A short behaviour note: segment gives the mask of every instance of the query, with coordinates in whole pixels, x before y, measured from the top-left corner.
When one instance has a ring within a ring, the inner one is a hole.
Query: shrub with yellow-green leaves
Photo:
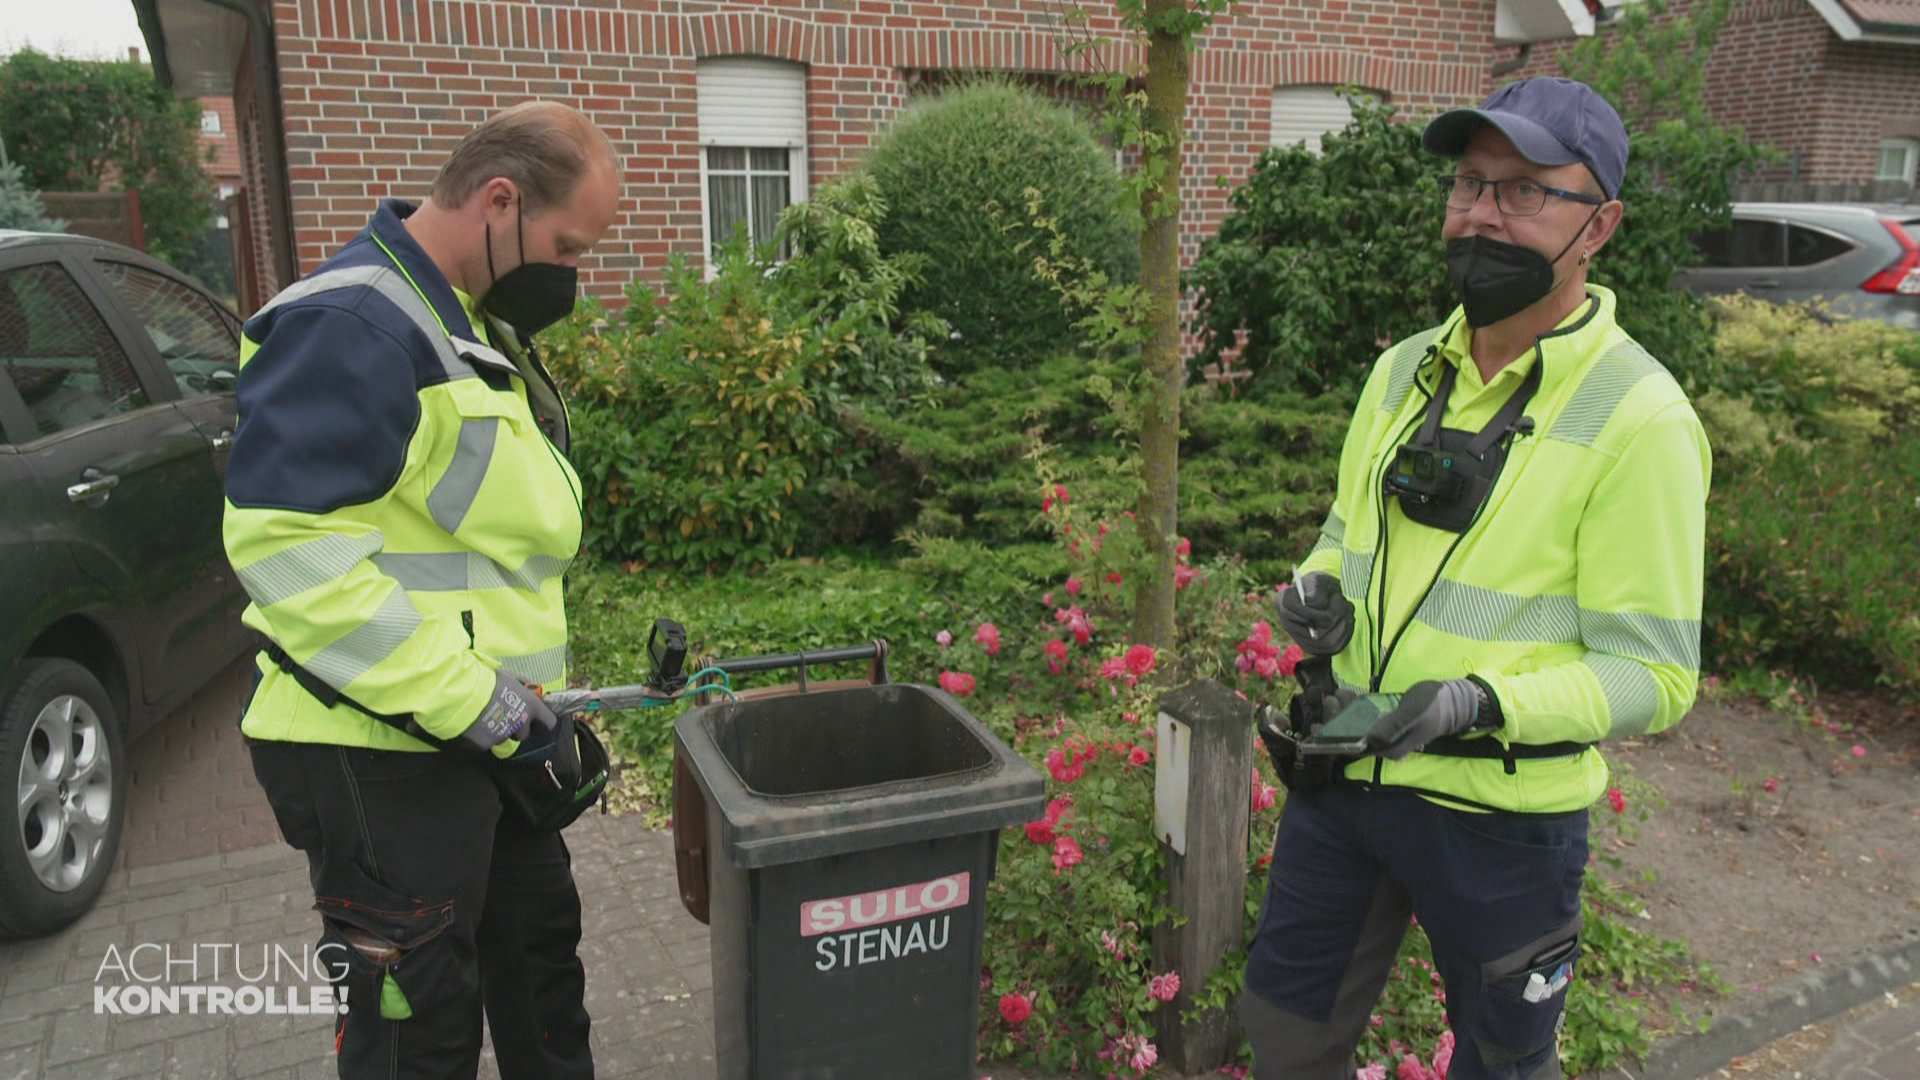
[[[1821,442],[1833,447],[1855,448],[1912,430],[1920,420],[1920,334],[1884,323],[1833,317],[1818,307],[1774,304],[1738,295],[1719,300],[1716,342],[1725,373],[1721,388],[1707,398],[1723,398],[1701,410],[1709,423],[1730,421],[1740,412],[1767,414],[1775,422],[1769,433],[1775,442]],[[1735,445],[1746,445],[1737,428],[1750,422],[1744,417],[1714,434],[1733,434]],[[1724,403],[1727,398],[1747,400],[1748,411]]]
[[[945,327],[898,311],[897,297],[917,274],[917,260],[879,255],[872,225],[886,210],[872,181],[858,176],[823,187],[810,202],[787,210],[779,232],[791,255],[782,265],[736,241],[719,254],[711,278],[677,260],[667,275],[663,301],[643,285],[630,288],[628,306],[614,319],[591,303],[541,342],[571,405],[574,435],[570,456],[582,479],[586,549],[602,558],[691,569],[760,565],[795,552],[809,532],[851,516],[838,503],[864,452],[835,420],[834,410],[844,402],[864,401],[877,407],[914,398],[929,380],[926,341]]]
[[[1710,669],[1782,664],[1832,683],[1881,683],[1908,690],[1920,688],[1920,554],[1920,357],[1920,334],[1874,322],[1837,320],[1818,310],[1735,297],[1719,302],[1718,347],[1725,369],[1722,387],[1695,400],[1714,447],[1715,466],[1709,518],[1705,641]]]

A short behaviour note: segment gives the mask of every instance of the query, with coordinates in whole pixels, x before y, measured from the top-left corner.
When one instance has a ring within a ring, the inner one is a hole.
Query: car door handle
[[[109,474],[95,467],[88,467],[81,472],[82,482],[68,486],[65,492],[70,501],[77,503],[89,503],[97,500],[104,502],[108,492],[117,486],[120,480],[117,474]]]
[[[211,441],[212,448],[217,451],[226,451],[232,446],[234,439],[234,433],[230,430],[223,430],[220,434],[214,437]]]

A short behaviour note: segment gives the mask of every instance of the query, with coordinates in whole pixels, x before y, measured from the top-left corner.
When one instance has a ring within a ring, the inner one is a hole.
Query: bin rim
[[[766,792],[752,786],[722,754],[722,759],[729,774],[742,790],[755,799],[792,805],[819,803],[823,801],[840,802],[889,796],[910,787],[996,772],[1004,764],[988,745],[988,759],[978,765],[904,779],[890,780],[820,792],[785,795]],[[807,692],[806,697],[830,698],[845,694],[859,694],[888,689],[924,691],[970,727],[977,725],[991,737],[991,731],[947,691],[936,686],[907,682],[891,682]],[[792,696],[742,701],[720,701],[688,710],[686,717],[701,716],[700,722],[711,737],[713,729],[708,720],[713,710],[734,711],[754,704],[793,701]]]
[[[675,742],[719,818],[722,845],[730,862],[743,867],[767,866],[870,848],[874,839],[909,829],[918,840],[987,829],[997,830],[1038,816],[1045,803],[1044,778],[1035,766],[1011,748],[950,694],[940,688],[916,683],[891,683],[825,693],[915,693],[933,700],[970,731],[990,755],[983,765],[929,776],[793,795],[767,795],[749,788],[718,745],[711,722],[720,709],[738,709],[753,702],[712,703],[684,713],[675,721]],[[850,814],[852,819],[822,826],[816,818],[821,813]],[[776,823],[781,811],[793,811],[789,821]]]

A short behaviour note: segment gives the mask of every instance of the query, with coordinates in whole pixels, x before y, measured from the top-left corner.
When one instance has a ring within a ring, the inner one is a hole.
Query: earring
[[[1588,261],[1589,257],[1587,253],[1584,253],[1579,257],[1578,264],[1584,266]]]

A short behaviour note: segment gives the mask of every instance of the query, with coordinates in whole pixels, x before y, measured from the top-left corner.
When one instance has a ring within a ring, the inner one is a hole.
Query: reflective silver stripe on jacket
[[[375,530],[363,537],[333,534],[306,541],[236,569],[236,574],[252,601],[263,609],[311,589],[342,578],[359,562],[379,552],[384,545],[383,533]]]
[[[254,318],[289,303],[330,291],[360,287],[371,288],[393,304],[426,335],[449,379],[477,377],[472,367],[460,357],[433,310],[404,277],[390,266],[360,266],[329,271],[298,281],[275,296],[255,313]]]
[[[1595,363],[1546,433],[1546,438],[1583,446],[1592,446],[1626,396],[1645,378],[1667,374],[1664,367],[1635,342],[1628,340],[1615,345]]]
[[[380,570],[410,591],[421,592],[469,591],[496,588],[512,588],[537,592],[546,582],[563,574],[569,565],[567,560],[545,555],[535,556],[517,570],[513,570],[477,552],[450,552],[446,553],[387,553],[375,555],[372,560]]]

